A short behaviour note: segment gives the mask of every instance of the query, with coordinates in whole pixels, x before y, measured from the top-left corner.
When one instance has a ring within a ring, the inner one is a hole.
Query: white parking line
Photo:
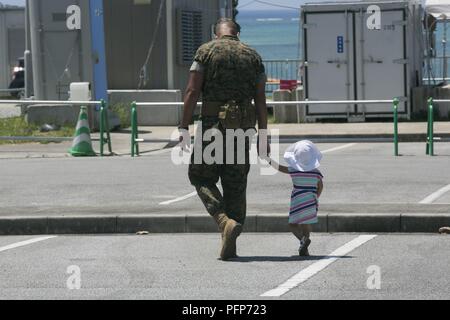
[[[197,192],[193,192],[189,194],[175,199],[159,203],[159,205],[169,205],[173,203],[179,202],[185,200],[186,200],[197,195]]]
[[[183,201],[193,197],[197,195],[197,192],[193,192],[189,194],[175,199],[159,203],[159,205],[169,205],[174,203]],[[351,143],[349,144],[348,144],[337,147],[322,151],[322,153],[328,153],[352,147],[356,145],[356,143]],[[168,151],[163,151],[166,152]]]
[[[450,191],[450,184],[446,186],[433,193],[418,203],[421,204],[431,204],[442,196],[446,193]]]
[[[377,235],[363,235],[354,239],[336,250],[332,253],[326,257],[311,265],[304,269],[282,284],[276,288],[265,293],[260,296],[262,297],[280,297],[315,275],[339,259],[345,256],[349,253],[362,245],[367,242],[375,238]]]
[[[21,247],[35,243],[47,240],[54,238],[56,238],[56,236],[47,236],[45,237],[41,237],[19,242],[2,247],[0,247],[0,252],[1,252]]]
[[[355,143],[352,143],[344,145],[337,147],[326,150],[320,152],[323,153],[323,154],[332,152],[337,151],[348,148],[352,147],[358,144]]]

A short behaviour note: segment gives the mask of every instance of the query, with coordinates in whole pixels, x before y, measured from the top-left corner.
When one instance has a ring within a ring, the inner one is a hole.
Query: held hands
[[[266,132],[260,132],[258,135],[257,147],[258,155],[261,159],[270,162],[271,160],[270,158],[271,150],[269,138]],[[180,135],[179,140],[179,144],[182,151],[190,152],[191,144],[191,137],[188,128],[181,128],[180,126],[179,131]]]
[[[262,132],[260,131],[258,135],[257,147],[258,155],[260,159],[268,161],[270,164],[270,158],[271,150],[269,138],[267,134],[267,132]]]

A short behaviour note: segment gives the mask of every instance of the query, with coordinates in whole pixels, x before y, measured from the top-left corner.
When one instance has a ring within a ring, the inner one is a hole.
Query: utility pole
[[[237,9],[237,8],[239,4],[239,0],[232,0],[233,12],[233,20],[235,20],[239,12]]]

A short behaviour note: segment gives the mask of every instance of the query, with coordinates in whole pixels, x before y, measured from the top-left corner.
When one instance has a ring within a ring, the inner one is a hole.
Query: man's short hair
[[[232,19],[228,18],[222,18],[217,21],[217,22],[214,29],[216,36],[219,32],[219,30],[222,25],[226,25],[232,32],[232,33],[237,35],[237,34],[241,32],[241,27],[237,22]]]

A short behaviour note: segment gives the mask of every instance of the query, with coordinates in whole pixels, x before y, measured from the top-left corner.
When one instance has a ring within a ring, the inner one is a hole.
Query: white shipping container
[[[408,1],[356,2],[316,4],[307,4],[302,7],[303,39],[305,98],[312,101],[323,100],[388,100],[399,97],[402,101],[398,109],[401,116],[409,118],[411,109],[410,92],[412,87],[420,85],[422,72],[422,38],[420,18],[421,9],[419,5]],[[364,105],[316,105],[306,106],[306,118],[361,117],[392,117],[392,106],[386,104]],[[369,28],[373,12],[367,9],[372,5],[377,5],[380,10],[381,23],[374,29]]]

